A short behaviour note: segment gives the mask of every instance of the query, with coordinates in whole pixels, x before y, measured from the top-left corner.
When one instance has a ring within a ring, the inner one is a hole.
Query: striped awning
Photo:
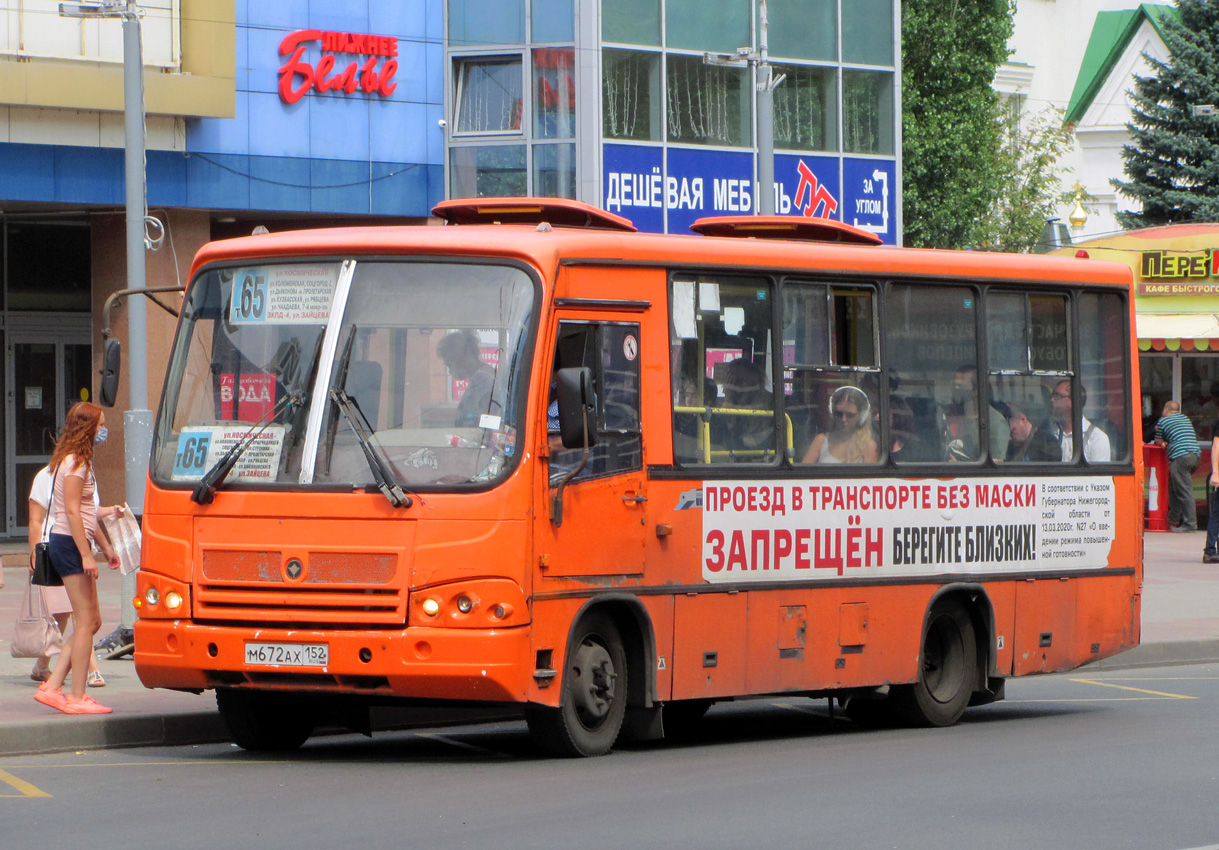
[[[1136,328],[1139,349],[1145,351],[1219,351],[1219,316],[1212,314],[1141,314],[1136,314]]]

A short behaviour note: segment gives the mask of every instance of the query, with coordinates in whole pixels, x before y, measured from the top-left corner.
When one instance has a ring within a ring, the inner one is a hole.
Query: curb
[[[1077,669],[1088,670],[1110,671],[1160,666],[1171,666],[1219,662],[1219,637],[1199,640],[1164,641],[1142,644],[1119,655],[1086,665]]]
[[[101,716],[51,717],[45,720],[0,725],[0,758],[91,750],[115,749],[139,747],[166,747],[231,742],[231,737],[218,711],[205,712],[176,712],[157,714],[114,714]],[[402,708],[375,706],[371,709],[372,731],[381,732],[520,720],[523,712],[495,705],[490,707]],[[354,734],[348,728],[322,727],[312,737],[346,734]]]

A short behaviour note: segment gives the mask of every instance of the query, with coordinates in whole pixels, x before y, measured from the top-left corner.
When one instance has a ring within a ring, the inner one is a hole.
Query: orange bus
[[[138,581],[135,665],[145,686],[202,692],[211,688],[236,743],[251,750],[299,747],[324,717],[365,725],[369,706],[415,701],[520,705],[539,744],[560,755],[603,755],[622,736],[647,740],[696,721],[712,702],[768,693],[834,699],[855,722],[946,726],[968,707],[1001,699],[1007,677],[1072,669],[1138,645],[1143,511],[1130,273],[1125,265],[1083,259],[883,248],[870,233],[833,222],[780,217],[704,218],[689,236],[638,234],[627,220],[574,201],[514,198],[443,202],[434,211],[448,226],[349,228],[259,235],[207,244],[194,260],[158,411],[145,504],[143,565]]]

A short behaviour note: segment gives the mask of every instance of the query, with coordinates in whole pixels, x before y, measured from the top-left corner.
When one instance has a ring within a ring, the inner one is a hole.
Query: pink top
[[[60,464],[55,475],[53,498],[55,516],[51,533],[71,535],[65,501],[64,478],[73,477],[82,479],[81,512],[87,538],[91,545],[95,539],[98,526],[98,511],[95,499],[96,483],[90,466],[78,462],[75,455],[68,455]]]

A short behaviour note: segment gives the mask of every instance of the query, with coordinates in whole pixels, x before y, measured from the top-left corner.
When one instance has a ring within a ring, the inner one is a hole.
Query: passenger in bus
[[[1029,418],[1025,406],[1018,402],[1006,403],[1010,439],[1004,460],[1010,462],[1054,462],[1062,460],[1058,441],[1043,429],[1036,426]]]
[[[871,423],[871,404],[866,394],[856,386],[842,386],[835,390],[831,396],[829,408],[832,419],[831,429],[816,436],[801,461],[807,463],[876,463],[879,457],[877,442],[873,435]]]
[[[699,462],[703,461],[702,446],[702,437],[703,423],[709,415],[709,410],[715,406],[718,401],[718,387],[714,380],[705,376],[691,375],[683,375],[680,381],[674,407],[687,409],[680,412],[674,412],[674,450],[676,459],[681,462]],[[689,412],[689,408],[702,408],[700,413]]]
[[[775,443],[773,394],[765,388],[765,375],[761,369],[745,358],[737,358],[726,365],[723,374],[721,412],[713,418],[713,447],[736,452],[747,452],[741,459],[761,459],[766,451],[773,451]],[[732,411],[766,411],[772,415],[737,413]]]
[[[929,443],[917,430],[914,411],[909,402],[900,396],[891,396],[889,410],[891,448],[890,457],[897,463],[935,462],[941,458],[943,452],[937,447]]]
[[[946,413],[948,432],[946,436],[947,448],[946,461],[974,461],[980,458],[979,396],[976,366],[966,364],[959,367],[955,373],[951,402]],[[991,455],[996,458],[1005,458],[1009,440],[1008,424],[1002,412],[992,407],[988,408]]]
[[[502,406],[493,396],[495,389],[495,371],[481,359],[479,341],[474,331],[466,329],[450,333],[441,339],[437,346],[437,353],[445,363],[450,373],[455,379],[467,381],[467,385],[458,403],[455,425],[459,427],[479,428],[481,416],[492,412],[492,406]]]
[[[1060,456],[1062,461],[1067,462],[1073,460],[1073,410],[1070,379],[1063,379],[1056,383],[1050,396],[1051,412],[1051,419],[1048,425],[1048,431],[1060,445]],[[1111,446],[1108,434],[1096,424],[1081,415],[1081,426],[1083,430],[1083,458],[1090,462],[1108,462],[1111,458]],[[1081,405],[1086,406],[1086,388],[1081,384],[1079,391]]]

